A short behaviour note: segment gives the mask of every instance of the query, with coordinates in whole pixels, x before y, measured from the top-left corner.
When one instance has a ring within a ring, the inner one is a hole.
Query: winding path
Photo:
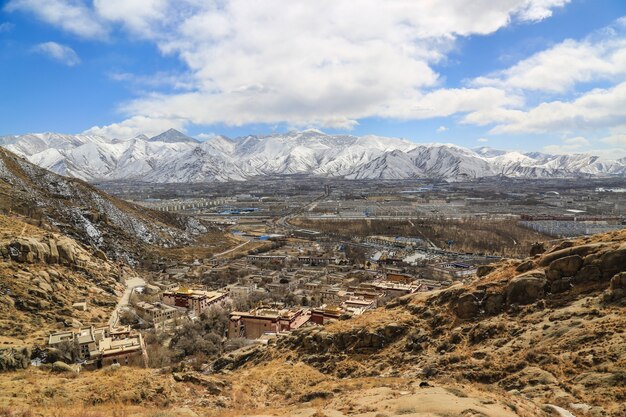
[[[119,320],[119,311],[124,307],[128,306],[130,301],[130,297],[135,288],[145,286],[145,281],[141,278],[135,277],[125,281],[126,288],[123,294],[118,303],[113,311],[109,320],[109,326],[116,326]]]

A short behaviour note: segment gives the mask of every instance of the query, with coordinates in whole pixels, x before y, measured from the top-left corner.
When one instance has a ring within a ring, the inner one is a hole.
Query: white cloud
[[[73,66],[77,65],[81,62],[80,59],[76,53],[71,47],[54,42],[44,42],[46,43],[41,43],[33,47],[33,51],[45,55],[54,60],[64,64],[68,66]]]
[[[611,135],[606,137],[602,139],[602,142],[613,145],[622,145],[626,148],[626,134],[617,134],[615,135]]]
[[[490,140],[486,138],[480,138],[476,140],[478,141],[476,142],[482,143],[486,143]]]
[[[160,88],[165,87],[177,90],[193,90],[195,84],[191,76],[187,74],[160,71],[155,73],[147,75],[143,75],[126,72],[112,72],[107,75],[113,80],[123,82],[142,88]]]
[[[154,136],[172,128],[183,131],[186,124],[185,120],[167,119],[154,119],[142,116],[134,116],[120,123],[115,123],[105,126],[94,126],[83,133],[90,134],[99,135],[111,138],[126,139],[132,138],[140,134],[144,134],[150,136]]]
[[[492,129],[492,133],[534,133],[557,132],[570,132],[591,130],[626,124],[626,81],[613,87],[605,89],[594,89],[571,101],[555,101],[543,103],[527,111],[501,108],[496,110],[490,109],[469,114],[465,118],[466,122],[478,124],[499,123],[496,127]]]
[[[134,34],[139,35],[145,38],[155,37],[160,29],[160,23],[164,21],[168,16],[168,7],[170,2],[166,0],[94,0],[94,7],[96,12],[102,19],[114,22],[120,22],[130,31]]]
[[[543,92],[560,93],[567,91],[579,83],[601,80],[616,80],[626,76],[626,23],[618,22],[597,32],[580,41],[568,39],[554,46],[539,52],[521,61],[509,68],[484,77],[479,77],[471,82],[473,86],[493,86],[506,89],[513,89],[536,90]]]
[[[449,129],[445,126],[439,126],[436,130],[437,133],[442,133],[448,130]]]
[[[89,38],[102,37],[119,27],[138,37],[155,43],[163,53],[179,57],[187,67],[193,80],[193,90],[185,93],[143,95],[122,107],[129,117],[140,116],[157,120],[184,120],[197,124],[224,123],[232,125],[251,123],[286,123],[290,125],[347,128],[355,126],[360,118],[375,116],[394,118],[425,118],[512,104],[510,96],[491,88],[431,90],[440,86],[442,81],[432,67],[444,58],[458,37],[490,34],[514,22],[542,20],[550,16],[553,10],[566,4],[570,0],[458,0],[454,1],[360,0],[358,4],[350,0],[251,0],[96,0],[92,2],[77,0],[11,0],[6,9],[26,11],[65,30]]]
[[[101,20],[93,10],[81,0],[10,0],[4,8],[8,11],[17,11],[30,12],[43,21],[59,27],[68,32],[87,38],[105,38],[108,32]]]
[[[543,148],[544,151],[553,154],[567,154],[579,152],[584,148],[588,148],[591,143],[585,138],[581,136],[569,138],[563,140],[562,144],[552,145],[548,145]]]

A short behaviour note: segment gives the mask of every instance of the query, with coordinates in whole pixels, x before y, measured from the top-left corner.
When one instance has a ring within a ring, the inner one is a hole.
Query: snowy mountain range
[[[372,136],[328,135],[316,130],[259,136],[247,136],[235,139],[216,136],[204,142],[200,142],[175,130],[171,129],[153,137],[142,135],[127,140],[111,139],[94,135],[66,135],[53,133],[31,134],[0,137],[0,145],[42,167],[60,174],[79,178],[88,181],[119,180],[131,180],[161,183],[188,183],[241,180],[257,176],[297,174],[354,179],[395,179],[428,178],[456,181],[499,175],[522,178],[546,178],[584,176],[626,176],[626,158],[612,161],[602,161],[596,156],[587,154],[557,155],[503,151],[485,147],[472,150],[449,144],[418,144],[400,139]]]

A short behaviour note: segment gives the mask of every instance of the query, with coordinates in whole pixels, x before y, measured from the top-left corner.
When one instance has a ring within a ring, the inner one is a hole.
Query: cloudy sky
[[[154,134],[173,126],[195,137],[215,133],[236,136],[315,127],[330,133],[374,134],[406,138],[418,142],[449,142],[471,147],[487,145],[499,148],[559,152],[593,152],[606,156],[626,156],[626,0],[104,0],[11,0],[0,3],[0,134],[52,131],[67,133],[88,132],[123,138],[141,133]]]

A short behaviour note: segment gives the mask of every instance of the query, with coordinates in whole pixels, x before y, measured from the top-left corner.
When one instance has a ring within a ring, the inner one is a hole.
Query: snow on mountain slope
[[[0,137],[0,145],[26,158],[31,162],[58,173],[88,180],[138,180],[162,183],[243,180],[254,176],[300,174],[356,179],[375,178],[387,179],[422,178],[435,178],[449,180],[461,180],[500,175],[524,178],[545,178],[575,176],[626,175],[626,158],[615,161],[601,161],[595,156],[585,154],[563,155],[550,155],[537,152],[525,153],[483,147],[472,150],[449,144],[416,144],[402,139],[374,136],[328,135],[316,130],[259,136],[252,135],[235,139],[216,135],[205,142],[200,142],[171,128],[162,134],[149,138],[143,134],[128,140],[110,139],[93,135],[63,135],[50,133]]]

